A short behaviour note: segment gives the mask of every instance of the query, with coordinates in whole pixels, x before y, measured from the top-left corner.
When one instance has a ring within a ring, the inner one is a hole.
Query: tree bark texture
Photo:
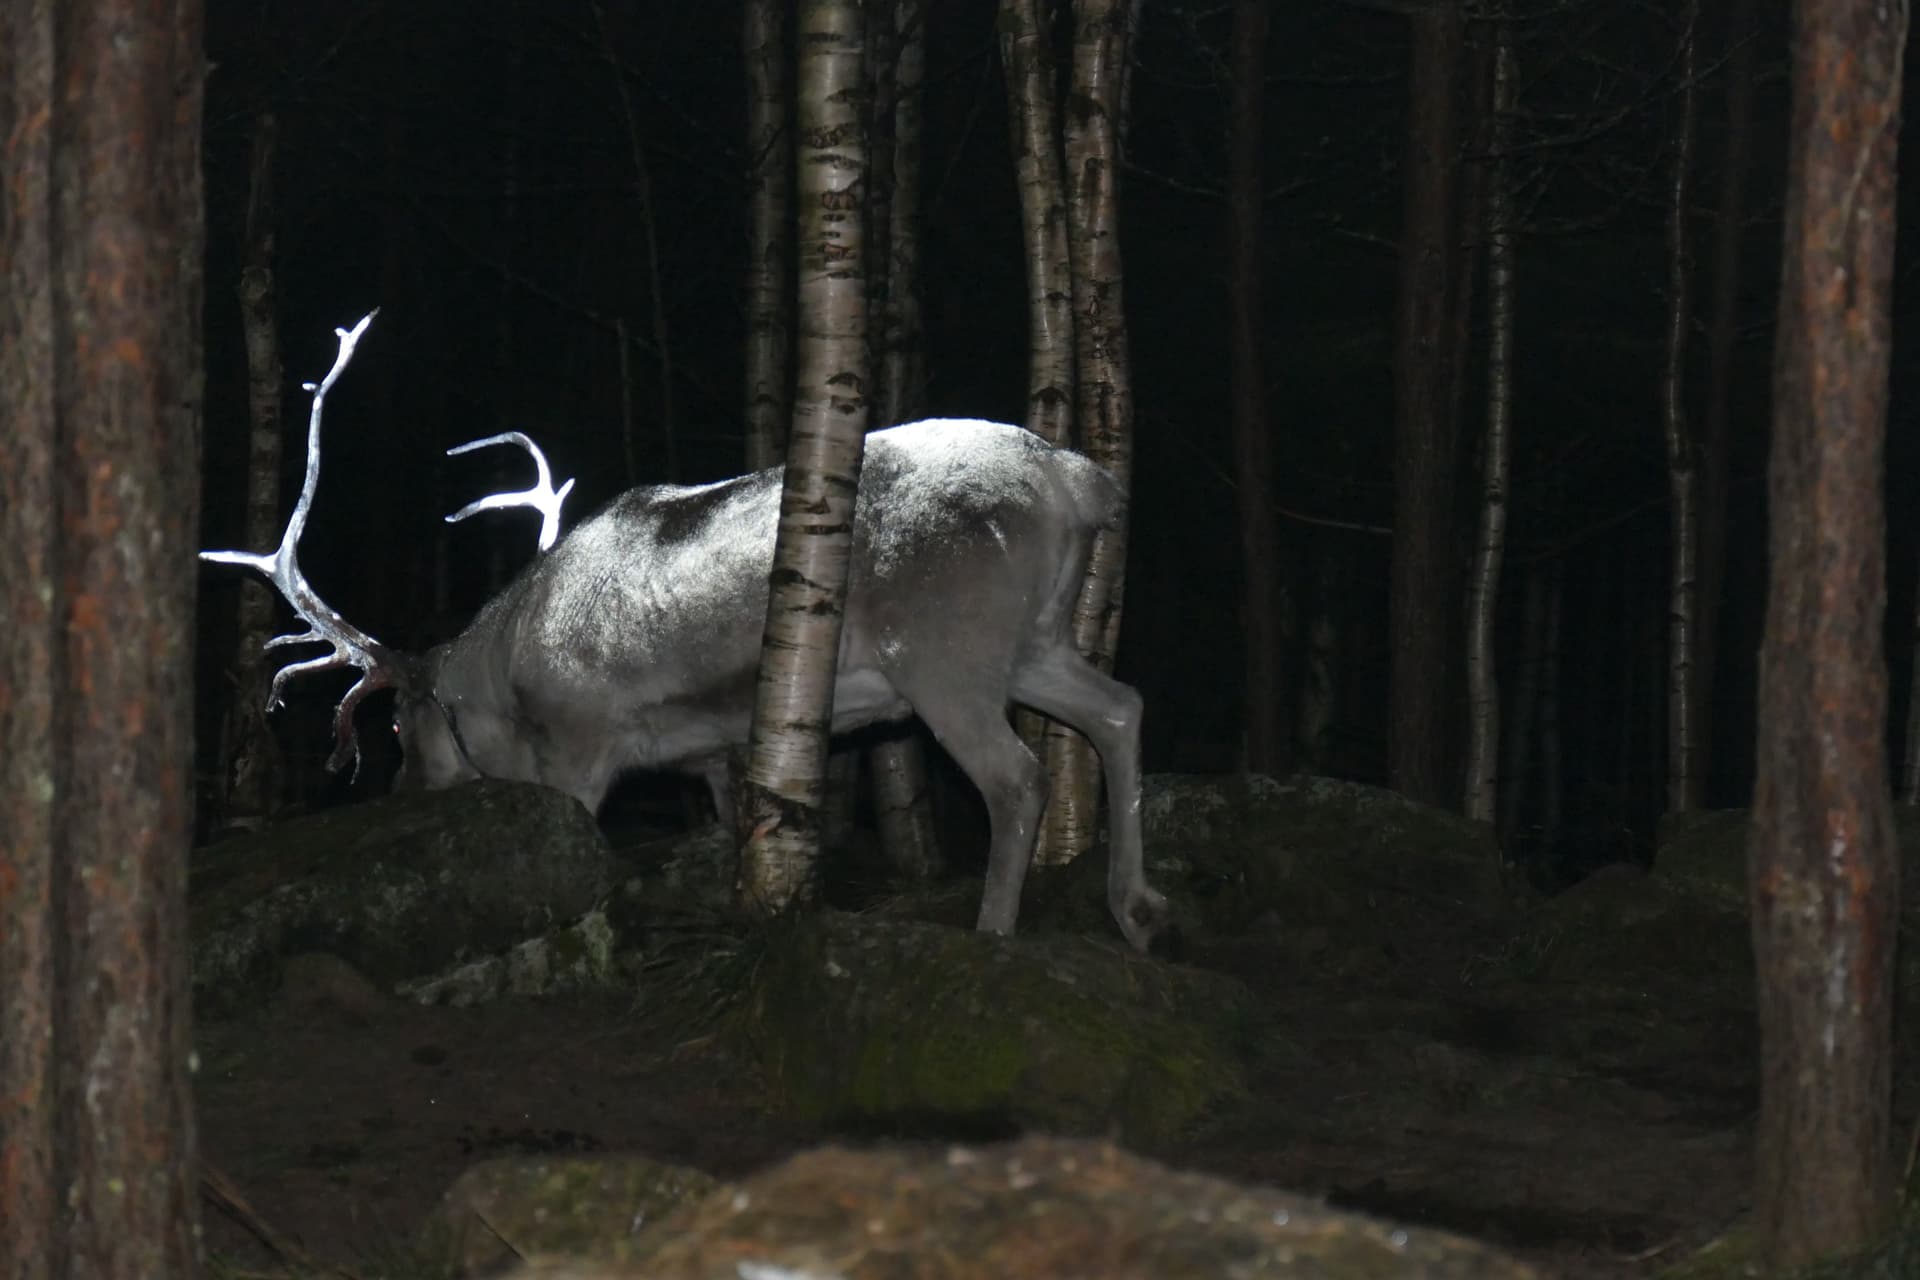
[[[1302,593],[1298,673],[1298,702],[1294,733],[1297,765],[1307,773],[1326,773],[1334,768],[1335,733],[1341,708],[1343,638],[1349,625],[1346,615],[1350,585],[1346,575],[1347,558],[1341,551],[1322,543],[1314,556],[1310,589]],[[1285,609],[1281,610],[1283,643],[1286,635]]]
[[[870,430],[895,425],[883,415],[889,399],[884,384],[886,327],[884,318],[892,264],[890,249],[897,154],[893,105],[896,91],[898,46],[897,17],[891,0],[875,0],[864,7],[866,86],[865,90],[867,155],[864,240],[870,247],[866,261],[869,358],[872,380],[868,391],[871,405]]]
[[[1920,583],[1916,583],[1907,713],[1905,724],[1904,759],[1902,764],[1899,794],[1901,803],[1909,805],[1920,804]]]
[[[1001,0],[999,25],[1016,181],[1021,203],[1028,304],[1029,360],[1027,428],[1058,446],[1072,446],[1075,379],[1074,302],[1058,103],[1055,99],[1058,73],[1046,0]]]
[[[878,384],[879,424],[890,425],[918,417],[924,359],[919,312],[921,95],[924,58],[924,0],[886,0],[872,12],[886,14],[886,21],[876,24],[885,38],[869,37],[881,64],[873,69],[875,130],[870,140],[876,152],[883,144],[888,154],[884,177],[877,162],[867,187],[876,204],[869,212],[874,250],[868,258],[880,266],[881,289],[869,289],[870,331],[878,335],[871,352]],[[868,753],[876,821],[881,845],[892,868],[911,879],[931,876],[939,866],[923,731],[916,724],[881,740]]]
[[[883,317],[881,377],[884,394],[883,416],[887,422],[911,421],[924,413],[926,369],[924,332],[920,296],[922,138],[923,134],[926,0],[894,0],[895,66],[893,85],[893,193],[887,234],[889,285]]]
[[[1281,679],[1283,658],[1279,611],[1280,561],[1272,475],[1271,424],[1268,413],[1261,306],[1263,181],[1261,161],[1265,58],[1270,23],[1266,0],[1236,0],[1234,11],[1231,95],[1229,123],[1228,254],[1229,356],[1241,559],[1244,707],[1243,765],[1248,772],[1285,777],[1292,765]]]
[[[276,224],[271,191],[278,125],[272,113],[261,113],[254,125],[245,231],[245,256],[238,287],[248,368],[249,435],[243,547],[273,546],[279,536],[283,369],[277,319],[273,261]],[[269,818],[279,802],[282,760],[266,707],[271,676],[266,647],[274,621],[275,597],[265,584],[248,579],[238,583],[236,673],[226,739],[222,826],[257,827]]]
[[[1001,0],[998,25],[1016,182],[1021,207],[1024,263],[1027,287],[1029,362],[1025,427],[1057,446],[1073,446],[1075,369],[1073,290],[1058,97],[1059,69],[1052,33],[1051,0]],[[1037,711],[1018,707],[1014,718],[1017,730],[1032,750],[1045,754],[1048,719]]]
[[[790,407],[793,293],[792,289],[794,146],[788,127],[791,71],[785,0],[746,0],[743,47],[748,79],[747,172],[749,203],[749,239],[745,282],[746,360],[745,449],[748,469],[759,470],[778,465],[783,457]]]
[[[1556,562],[1550,572],[1547,600],[1546,635],[1540,679],[1539,709],[1540,727],[1541,811],[1540,824],[1544,842],[1550,845],[1558,839],[1563,819],[1563,740],[1560,730],[1561,682],[1561,645],[1566,573],[1563,562]]]
[[[1512,667],[1516,675],[1507,700],[1508,713],[1501,744],[1502,763],[1498,787],[1497,834],[1503,847],[1518,829],[1528,786],[1528,761],[1534,758],[1536,716],[1539,709],[1546,644],[1546,570],[1538,564],[1528,569],[1522,607],[1520,655]]]
[[[1479,533],[1468,590],[1467,616],[1468,748],[1463,808],[1468,819],[1491,823],[1495,820],[1499,785],[1500,700],[1497,677],[1495,639],[1508,510],[1513,392],[1514,271],[1510,153],[1513,133],[1513,49],[1510,29],[1502,24],[1493,60],[1492,155],[1486,202],[1489,324],[1487,414],[1483,451]]]
[[[1670,563],[1666,668],[1667,810],[1676,814],[1698,807],[1696,699],[1695,695],[1698,526],[1696,447],[1685,409],[1685,357],[1690,320],[1688,225],[1695,110],[1697,0],[1684,5],[1679,75],[1681,79],[1668,194],[1668,306],[1662,390],[1662,418],[1668,470],[1670,510]]]
[[[0,196],[0,617],[0,989],[0,1276],[181,1278],[197,1274],[195,1151],[188,1073],[186,858],[192,837],[192,660],[198,494],[203,226],[199,157],[203,71],[200,4],[103,0],[86,6],[0,1],[0,137],[7,139],[7,179]]]
[[[1795,7],[1784,253],[1773,376],[1773,435],[1769,465],[1770,583],[1761,659],[1758,766],[1749,865],[1762,1061],[1754,1217],[1770,1262],[1780,1268],[1867,1245],[1888,1221],[1894,1188],[1889,1146],[1891,1003],[1898,875],[1885,756],[1886,678],[1881,629],[1885,600],[1883,469],[1895,225],[1896,151],[1908,9],[1874,0],[1798,0]]]
[[[1740,292],[1743,231],[1746,215],[1746,182],[1751,146],[1754,79],[1752,0],[1733,0],[1729,23],[1729,49],[1725,63],[1726,129],[1716,215],[1707,328],[1708,366],[1705,413],[1700,443],[1699,528],[1693,692],[1695,701],[1693,773],[1702,798],[1713,764],[1713,733],[1720,613],[1725,580],[1725,557],[1735,349],[1740,329]]]
[[[748,839],[742,850],[741,894],[750,911],[772,915],[816,893],[825,769],[836,663],[842,628],[855,503],[868,411],[869,362],[864,265],[864,36],[860,0],[803,0],[797,14],[796,204],[800,215],[795,409],[784,480],[745,784]]]
[[[1118,215],[1119,150],[1132,8],[1125,0],[1077,0],[1073,7],[1074,41],[1068,103],[1062,122],[1069,258],[1072,266],[1076,409],[1081,451],[1109,472],[1129,494],[1134,412],[1123,298]],[[1100,762],[1090,742],[1060,723],[1050,722],[1045,735],[1049,796],[1034,856],[1043,865],[1068,863],[1092,846],[1100,814]],[[1076,644],[1097,668],[1111,672],[1122,613],[1127,521],[1124,511],[1114,527],[1097,534],[1072,622]]]
[[[1458,0],[1439,0],[1412,13],[1413,43],[1409,124],[1404,176],[1405,200],[1396,347],[1395,513],[1390,576],[1389,776],[1392,785],[1413,800],[1450,806],[1456,792],[1448,777],[1454,753],[1449,634],[1457,585],[1455,537],[1457,449],[1449,406],[1450,361],[1449,324],[1456,255],[1454,184],[1456,161],[1455,99],[1462,38]]]

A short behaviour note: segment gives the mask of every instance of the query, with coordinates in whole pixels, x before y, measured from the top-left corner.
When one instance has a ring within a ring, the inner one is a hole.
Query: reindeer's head
[[[394,788],[440,788],[481,776],[470,754],[454,709],[444,703],[437,688],[444,648],[421,656],[390,649],[350,624],[316,594],[299,567],[296,550],[318,486],[320,433],[325,397],[350,362],[358,341],[377,314],[376,308],[351,329],[336,329],[340,344],[333,366],[319,384],[304,384],[313,397],[309,423],[306,472],[301,494],[278,547],[271,555],[231,550],[201,552],[202,560],[251,568],[268,578],[310,629],[304,633],[279,636],[267,642],[267,648],[313,643],[330,644],[331,653],[285,666],[274,675],[268,698],[269,711],[282,706],[282,688],[289,677],[350,666],[363,673],[336,706],[335,747],[327,765],[337,772],[351,757],[357,777],[361,755],[353,718],[359,702],[378,689],[393,688],[397,693],[393,727],[404,757]],[[547,461],[537,446],[521,432],[507,432],[448,449],[449,456],[500,443],[517,443],[534,457],[540,483],[533,489],[481,498],[444,519],[451,524],[484,510],[524,505],[535,507],[544,516],[538,545],[543,552],[557,539],[561,504],[573,486],[572,479],[554,490]]]
[[[402,691],[395,701],[392,727],[402,751],[403,762],[393,781],[393,790],[439,789],[482,776],[479,769],[473,762],[454,710],[443,703],[435,691],[429,668],[436,658],[431,654],[420,663],[421,677],[413,686]]]

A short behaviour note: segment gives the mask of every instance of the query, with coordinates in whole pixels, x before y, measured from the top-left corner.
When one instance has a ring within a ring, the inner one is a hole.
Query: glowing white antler
[[[539,484],[525,491],[495,494],[479,499],[444,519],[449,523],[457,522],[482,511],[527,506],[535,508],[543,515],[538,545],[542,552],[548,549],[557,541],[561,506],[575,483],[570,478],[556,491],[553,487],[548,463],[539,447],[526,435],[517,431],[510,431],[449,448],[446,455],[453,456],[495,444],[508,443],[518,444],[530,453],[537,467]]]
[[[296,550],[314,499],[319,474],[321,425],[325,397],[350,362],[357,344],[377,313],[377,307],[350,329],[336,329],[340,346],[333,366],[321,382],[303,384],[312,397],[305,477],[301,493],[278,548],[271,555],[239,551],[202,551],[200,560],[242,566],[259,572],[271,582],[310,629],[303,634],[280,635],[267,642],[266,648],[324,642],[333,647],[329,654],[287,665],[276,672],[269,689],[268,710],[282,706],[282,687],[289,678],[308,673],[352,666],[363,673],[335,708],[336,747],[328,762],[330,769],[339,770],[350,752],[357,773],[361,756],[351,717],[359,701],[374,690],[397,684],[404,676],[401,657],[349,623],[317,595],[299,567]]]

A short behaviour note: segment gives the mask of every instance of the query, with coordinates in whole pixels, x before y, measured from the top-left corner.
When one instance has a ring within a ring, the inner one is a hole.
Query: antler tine
[[[359,340],[379,311],[375,308],[350,329],[335,329],[340,345],[333,365],[321,382],[303,384],[312,395],[305,478],[300,495],[277,550],[270,554],[235,551],[202,551],[202,561],[247,567],[267,577],[309,628],[305,633],[276,636],[265,644],[267,649],[310,643],[329,643],[332,653],[281,667],[272,680],[267,701],[268,711],[283,706],[282,688],[290,678],[307,673],[352,666],[363,674],[337,705],[335,717],[336,746],[327,765],[336,772],[351,753],[358,774],[361,756],[352,724],[352,711],[368,693],[394,684],[399,680],[398,656],[367,634],[354,627],[316,594],[299,568],[297,550],[317,489],[320,461],[319,444],[325,397],[349,364]]]
[[[490,495],[474,501],[454,514],[445,517],[446,523],[454,523],[485,510],[530,506],[543,514],[538,546],[541,551],[549,549],[557,539],[561,507],[575,481],[571,478],[554,491],[549,465],[540,448],[526,435],[518,431],[508,431],[450,448],[446,452],[449,457],[496,444],[511,443],[521,446],[533,457],[538,473],[538,485],[528,490]]]

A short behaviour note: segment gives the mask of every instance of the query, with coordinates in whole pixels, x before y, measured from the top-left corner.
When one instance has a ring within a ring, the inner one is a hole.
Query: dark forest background
[[[529,432],[576,487],[570,521],[633,483],[707,480],[741,472],[746,89],[736,4],[560,0],[210,1],[206,151],[208,217],[205,547],[239,545],[246,460],[246,369],[237,298],[252,130],[262,111],[278,118],[276,278],[287,375],[286,495],[299,485],[305,382],[332,362],[335,328],[379,305],[380,317],[330,403],[324,474],[302,560],[321,595],[382,641],[412,649],[446,638],[534,552],[529,515],[446,526],[441,517],[486,491],[523,486],[527,463],[510,449],[446,459],[446,447],[509,428]],[[1664,806],[1667,488],[1659,399],[1666,281],[1664,208],[1680,82],[1680,6],[1572,0],[1516,7],[1519,125],[1514,489],[1501,632],[1503,664],[1518,652],[1528,573],[1557,568],[1565,585],[1560,699],[1565,823],[1618,851],[1643,847]],[[1388,529],[1392,523],[1393,354],[1409,91],[1409,22],[1389,4],[1304,0],[1273,5],[1265,97],[1265,369],[1277,478],[1290,644],[1318,617],[1335,633],[1335,730],[1303,765],[1364,782],[1386,778]],[[1140,8],[1121,199],[1137,422],[1134,521],[1119,674],[1143,691],[1148,769],[1232,770],[1241,734],[1239,587],[1226,351],[1227,5],[1148,0]],[[1021,420],[1025,413],[1025,289],[994,4],[937,0],[929,5],[923,210],[928,414]],[[1785,14],[1761,5],[1752,39],[1755,95],[1732,413],[1727,575],[1705,801],[1744,805],[1753,780],[1754,686],[1764,589],[1764,471],[1787,104]],[[1908,696],[1916,569],[1912,358],[1913,256],[1901,254],[1888,469],[1893,750]],[[1706,262],[1724,153],[1730,3],[1701,8],[1692,234],[1695,308],[1689,407],[1699,416]],[[334,688],[300,684],[278,728],[309,803],[345,792],[318,784]],[[202,576],[202,689],[226,690],[238,574]],[[1471,514],[1485,379],[1477,343],[1468,365],[1460,503]],[[202,698],[201,771],[215,770],[221,699]],[[373,759],[358,788],[383,788],[391,762]]]

